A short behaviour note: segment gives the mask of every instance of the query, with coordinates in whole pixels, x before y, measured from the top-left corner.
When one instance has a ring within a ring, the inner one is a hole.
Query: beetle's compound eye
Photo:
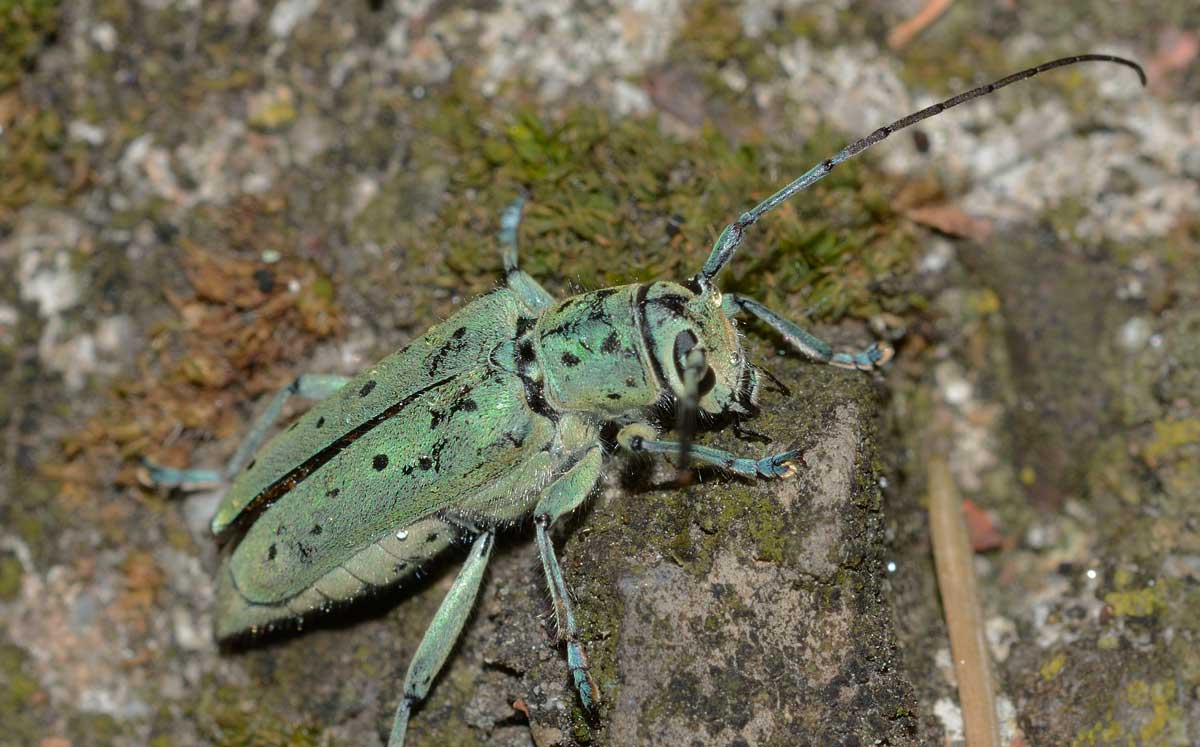
[[[674,342],[673,355],[675,368],[681,382],[686,382],[688,378],[687,373],[689,366],[703,367],[703,371],[700,376],[696,393],[696,397],[702,397],[714,388],[716,381],[716,375],[712,368],[707,365],[702,349],[699,356],[690,355],[697,346],[699,341],[695,334],[689,330],[684,330],[677,335]]]
[[[696,336],[689,330],[684,330],[677,335],[674,342],[673,355],[674,362],[678,375],[683,381],[686,368],[686,360],[688,355],[698,342]]]

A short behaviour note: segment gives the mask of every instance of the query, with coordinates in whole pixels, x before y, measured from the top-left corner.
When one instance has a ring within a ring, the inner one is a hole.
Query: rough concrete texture
[[[302,371],[356,372],[497,282],[496,211],[520,191],[531,195],[522,261],[556,293],[694,272],[723,221],[855,136],[951,92],[1057,55],[1103,50],[1148,63],[1149,90],[1124,69],[1098,65],[1059,71],[923,124],[849,165],[757,227],[722,286],[753,295],[845,344],[892,338],[899,356],[882,378],[802,364],[755,324],[743,327],[750,352],[793,391],[766,393],[764,415],[748,424],[773,444],[723,430],[710,439],[748,454],[800,443],[806,466],[798,480],[770,487],[704,473],[689,487],[662,464],[615,459],[602,492],[556,535],[605,705],[591,718],[573,696],[527,526],[504,533],[475,615],[411,732],[412,745],[959,745],[963,734],[921,509],[923,448],[933,421],[953,429],[951,468],[975,510],[975,536],[1006,745],[1191,745],[1200,740],[1200,409],[1198,16],[1187,2],[958,3],[903,50],[886,46],[887,33],[924,3],[682,0],[435,2],[13,0],[0,3],[0,716],[0,745],[380,745],[409,659],[457,567],[452,557],[407,590],[384,594],[271,639],[219,650],[209,637],[216,549],[204,529],[220,492],[167,496],[138,484],[138,458],[218,465],[268,394]]]

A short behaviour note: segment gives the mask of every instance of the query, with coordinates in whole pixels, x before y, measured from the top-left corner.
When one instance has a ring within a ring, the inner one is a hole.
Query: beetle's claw
[[[894,348],[889,344],[885,342],[878,342],[871,345],[867,351],[867,356],[870,361],[873,368],[881,367],[891,360],[894,355]]]

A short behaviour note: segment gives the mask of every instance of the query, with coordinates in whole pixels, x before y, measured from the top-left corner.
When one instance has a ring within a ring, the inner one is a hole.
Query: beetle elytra
[[[411,710],[424,698],[470,614],[498,531],[531,515],[560,638],[580,701],[589,710],[598,702],[564,578],[548,531],[556,521],[583,503],[600,480],[609,450],[672,454],[749,478],[782,479],[795,473],[795,449],[755,459],[691,442],[691,424],[701,413],[721,423],[756,413],[759,372],[745,357],[731,319],[740,314],[759,319],[813,361],[860,370],[877,369],[892,355],[886,344],[843,353],[753,299],[717,290],[714,279],[731,260],[752,223],[847,160],[895,132],[961,103],[1053,68],[1085,61],[1117,62],[1145,75],[1135,62],[1107,55],[1083,55],[1048,62],[969,91],[898,120],[847,146],[742,215],[721,232],[700,272],[686,282],[654,281],[597,290],[557,300],[517,265],[517,233],[522,205],[520,200],[501,215],[505,282],[355,378],[304,374],[276,396],[222,471],[151,467],[152,480],[165,485],[224,479],[232,482],[210,525],[227,546],[217,577],[216,636],[226,638],[264,629],[402,581],[460,538],[471,541],[469,555],[412,658],[388,745],[402,747]],[[293,394],[318,401],[290,427],[263,443],[286,402]],[[677,418],[679,441],[659,436],[670,427],[669,412]]]

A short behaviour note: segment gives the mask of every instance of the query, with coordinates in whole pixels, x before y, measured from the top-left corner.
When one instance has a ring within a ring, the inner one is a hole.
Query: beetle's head
[[[666,282],[655,282],[647,289],[642,306],[644,334],[659,373],[677,398],[686,396],[685,372],[690,361],[702,360],[696,404],[700,411],[713,415],[753,413],[759,384],[756,370],[746,359],[733,324],[722,309],[720,295],[716,293],[697,294],[682,285]],[[697,349],[702,357],[695,356]]]

